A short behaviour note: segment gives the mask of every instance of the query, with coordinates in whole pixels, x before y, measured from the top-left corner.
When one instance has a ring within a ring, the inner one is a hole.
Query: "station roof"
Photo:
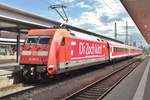
[[[21,10],[16,8],[13,8],[3,4],[0,4],[0,31],[8,31],[18,33],[16,32],[24,33],[28,33],[26,32],[30,29],[45,28],[49,28],[55,26],[59,26],[61,23],[47,18],[32,14]],[[68,28],[74,31],[85,33],[91,35],[97,36],[102,38],[105,39],[118,42],[122,43],[123,42],[107,37],[103,36],[99,34],[97,34],[93,32],[88,31],[85,29],[86,30],[79,28],[69,25],[66,25],[66,28]]]
[[[17,8],[13,8],[6,5],[0,4],[0,30],[4,30],[13,32],[17,32],[18,30],[19,29],[21,33],[24,33],[28,31],[28,29],[39,28],[47,28],[51,27],[55,25],[59,25],[61,23],[48,19],[32,14],[26,12],[18,9]]]
[[[143,36],[147,42],[148,43],[150,44],[150,0],[120,0],[128,12],[129,14],[132,18],[137,26],[141,32]]]

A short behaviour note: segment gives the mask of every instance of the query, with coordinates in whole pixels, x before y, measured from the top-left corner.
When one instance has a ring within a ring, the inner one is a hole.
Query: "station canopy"
[[[131,17],[134,21],[137,26],[141,32],[143,36],[147,42],[148,43],[150,44],[150,0],[121,0],[122,3],[128,12]]]
[[[0,38],[11,38],[15,39],[17,34],[15,33],[22,33],[21,35],[21,39],[24,39],[26,37],[26,33],[27,33],[29,29],[46,28],[52,27],[52,26],[60,24],[58,22],[48,19],[32,14],[25,12],[16,8],[13,8],[3,4],[0,4]]]
[[[61,23],[50,19],[33,14],[29,13],[13,7],[7,6],[9,5],[0,4],[0,32],[1,36],[0,37],[7,37],[11,38],[16,37],[12,32],[17,33],[27,33],[29,29],[50,28],[52,27],[61,25]],[[90,35],[96,36],[106,40],[114,41],[122,43],[123,42],[107,37],[106,37],[97,33],[92,32],[88,31],[85,29],[78,28],[70,25],[66,25],[66,28],[70,29],[70,30],[79,32],[84,33]],[[10,32],[11,32],[11,34],[7,34]],[[21,35],[21,39],[22,37],[24,35]]]

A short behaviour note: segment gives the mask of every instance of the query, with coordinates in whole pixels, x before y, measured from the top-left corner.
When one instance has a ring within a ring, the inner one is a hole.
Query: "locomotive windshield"
[[[38,36],[32,36],[28,37],[27,41],[26,42],[26,43],[35,44],[38,42]]]
[[[48,44],[49,42],[52,38],[53,37],[47,36],[29,36],[27,40],[26,41],[27,44]]]
[[[51,39],[49,36],[40,36],[38,44],[48,44]]]

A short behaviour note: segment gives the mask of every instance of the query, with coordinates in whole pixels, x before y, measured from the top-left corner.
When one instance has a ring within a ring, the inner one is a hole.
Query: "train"
[[[108,63],[114,60],[137,56],[142,54],[143,50],[139,48],[130,46],[124,44],[106,40],[101,39],[98,37],[94,39],[85,39],[77,37],[74,33],[67,29],[59,28],[53,28],[51,29],[33,29],[29,30],[28,35],[28,37],[25,42],[23,46],[22,44],[20,55],[20,65],[22,69],[22,76],[26,79],[39,79],[47,77],[51,77],[64,73],[87,67],[94,65],[105,63]]]

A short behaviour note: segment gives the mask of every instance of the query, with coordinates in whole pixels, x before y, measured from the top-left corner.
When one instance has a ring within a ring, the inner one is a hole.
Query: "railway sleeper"
[[[97,96],[101,95],[101,93],[97,93],[87,92],[82,93],[85,95]]]
[[[102,88],[98,87],[100,88],[92,88],[86,91],[98,92],[102,91],[101,92],[108,90],[107,89],[109,88]]]
[[[70,99],[70,100],[92,100],[91,98],[84,98],[84,97],[75,97],[76,98]],[[95,100],[94,98],[93,100]],[[68,99],[69,100],[69,99]]]
[[[91,94],[102,94],[100,92],[96,92],[90,91],[86,91],[82,93]]]
[[[97,100],[95,99],[99,97],[95,96],[94,96],[81,94],[82,95],[77,96],[80,97],[85,98],[85,100],[89,99],[92,100]]]

